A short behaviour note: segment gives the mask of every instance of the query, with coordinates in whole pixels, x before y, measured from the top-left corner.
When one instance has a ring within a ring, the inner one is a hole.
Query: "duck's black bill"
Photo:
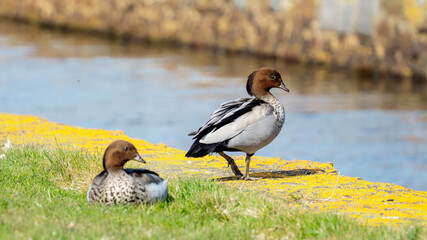
[[[146,162],[139,154],[133,159],[131,159],[142,163],[146,163]]]
[[[280,86],[278,87],[281,89],[287,92],[290,92],[290,90],[286,87],[284,83],[282,82]]]

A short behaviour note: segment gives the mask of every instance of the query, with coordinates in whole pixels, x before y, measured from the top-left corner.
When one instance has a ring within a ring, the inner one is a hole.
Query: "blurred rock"
[[[77,0],[3,0],[0,3],[0,16],[27,21],[33,24],[104,33],[112,36],[158,42],[175,42],[196,47],[207,46],[235,52],[249,52],[263,56],[276,56],[291,61],[322,64],[359,69],[364,72],[383,72],[402,77],[427,77],[427,0],[261,0],[221,0],[215,1],[197,0]]]

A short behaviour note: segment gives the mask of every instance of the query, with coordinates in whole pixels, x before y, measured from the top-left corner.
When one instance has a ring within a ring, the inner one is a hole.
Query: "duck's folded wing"
[[[151,171],[147,169],[124,169],[125,172],[133,177],[133,178],[139,182],[141,182],[144,184],[157,183],[162,181],[163,179],[159,177],[159,175],[155,172]]]
[[[166,199],[168,192],[168,185],[167,181],[163,179],[156,173],[152,171],[145,169],[125,169],[126,173],[127,173],[133,177],[135,185],[140,189],[144,189],[144,193],[148,194],[147,201],[152,202]]]
[[[108,173],[108,172],[104,170],[94,178],[92,183],[93,185],[97,185],[97,186],[102,184],[106,177],[107,177]]]
[[[210,120],[203,126],[199,130],[195,136],[199,141],[201,143],[205,144],[218,143],[229,139],[237,135],[254,122],[258,121],[272,113],[272,107],[261,100],[253,98],[246,98],[244,99],[237,99],[234,105],[232,102],[228,102],[221,105],[219,109],[215,111]]]
[[[227,114],[235,111],[241,107],[244,104],[248,102],[254,98],[239,98],[233,101],[231,101],[225,102],[220,105],[217,110],[215,110],[211,116],[210,120],[203,125],[196,131],[189,133],[188,135],[194,137],[191,139],[196,139],[212,130],[211,127],[223,118]]]

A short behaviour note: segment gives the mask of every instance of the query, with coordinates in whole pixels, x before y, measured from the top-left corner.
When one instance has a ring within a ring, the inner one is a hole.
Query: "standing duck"
[[[189,134],[195,140],[185,156],[188,157],[202,157],[214,152],[226,159],[233,173],[237,176],[242,176],[242,180],[250,180],[249,173],[249,169],[251,157],[258,150],[269,144],[280,132],[285,120],[285,113],[283,105],[270,92],[270,88],[279,88],[285,91],[290,92],[283,82],[279,72],[272,68],[265,67],[251,73],[248,77],[246,87],[248,94],[252,97],[246,98],[241,98],[221,104],[217,110],[212,114],[211,119],[196,131]],[[240,151],[246,153],[245,166],[246,164],[246,170],[244,175],[242,174],[232,158],[224,153],[224,151]]]
[[[90,203],[97,202],[106,204],[127,203],[152,203],[156,201],[164,200],[168,194],[168,185],[166,181],[159,177],[157,173],[144,169],[124,169],[123,166],[130,160],[134,160],[139,162],[146,163],[139,154],[133,144],[123,140],[117,140],[109,145],[105,151],[103,158],[103,164],[104,170],[94,178],[89,190],[87,194],[87,198]]]

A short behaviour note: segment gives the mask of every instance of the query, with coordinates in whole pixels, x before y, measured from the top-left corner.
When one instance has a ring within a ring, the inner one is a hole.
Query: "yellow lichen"
[[[424,19],[426,15],[425,9],[427,8],[427,3],[425,7],[417,3],[417,1],[413,0],[404,0],[403,2],[402,0],[404,11],[404,15],[408,21],[412,24],[417,27],[421,24]]]
[[[370,225],[389,224],[396,224],[414,220],[427,224],[427,192],[416,191],[393,184],[369,182],[355,177],[340,176],[331,163],[321,163],[304,160],[287,161],[280,158],[274,158],[254,157],[251,165],[251,176],[263,178],[256,181],[241,181],[233,177],[224,160],[217,156],[209,156],[202,158],[185,158],[185,152],[162,144],[155,145],[140,139],[131,138],[125,135],[123,131],[110,131],[99,129],[88,129],[49,122],[43,118],[10,114],[0,114],[0,135],[5,143],[8,138],[13,145],[28,144],[41,144],[48,147],[78,148],[98,154],[102,153],[108,144],[117,139],[124,139],[133,143],[147,161],[147,167],[158,172],[165,178],[172,179],[182,176],[212,178],[217,179],[234,188],[250,189],[261,192],[271,197],[285,199],[289,201],[292,206],[320,212],[328,211],[345,214]],[[244,156],[236,157],[236,163],[243,168],[244,164]]]

